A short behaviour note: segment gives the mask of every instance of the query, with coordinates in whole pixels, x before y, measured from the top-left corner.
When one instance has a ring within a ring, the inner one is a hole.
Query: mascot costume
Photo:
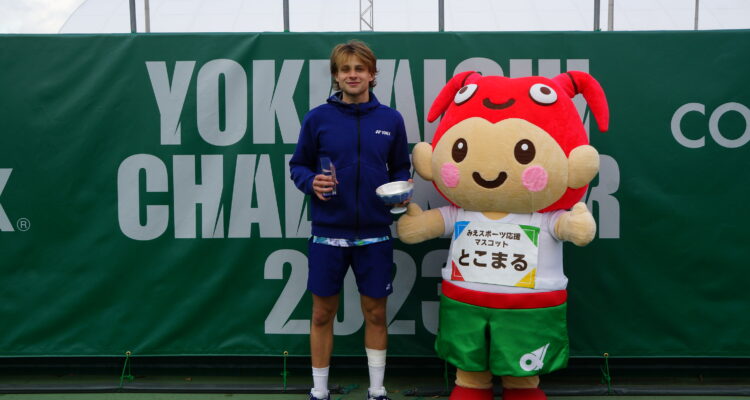
[[[442,272],[439,330],[435,345],[438,355],[457,367],[457,380],[449,399],[493,399],[492,375],[501,376],[504,400],[528,400],[547,399],[538,387],[540,374],[566,367],[569,350],[566,319],[567,279],[563,272],[562,243],[567,240],[579,246],[587,245],[595,236],[596,224],[585,204],[579,202],[599,168],[599,153],[588,144],[588,137],[571,98],[580,93],[584,96],[602,132],[608,129],[609,111],[604,93],[598,82],[586,72],[570,71],[550,79],[542,77],[511,78],[486,76],[470,71],[454,76],[440,92],[429,111],[428,120],[433,121],[443,114],[432,144],[418,143],[413,150],[413,165],[421,177],[434,183],[435,187],[453,205],[426,211],[411,203],[397,225],[399,237],[404,243],[417,243],[444,235],[452,235],[449,258]]]

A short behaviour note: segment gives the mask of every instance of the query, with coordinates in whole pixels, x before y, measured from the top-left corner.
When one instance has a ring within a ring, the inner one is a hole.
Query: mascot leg
[[[457,374],[456,385],[451,393],[449,400],[493,400],[492,379],[492,375],[490,371],[474,372],[470,372],[457,369]]]
[[[502,376],[503,394],[502,400],[547,400],[546,396],[542,390],[538,388],[539,382],[539,376],[523,377]]]

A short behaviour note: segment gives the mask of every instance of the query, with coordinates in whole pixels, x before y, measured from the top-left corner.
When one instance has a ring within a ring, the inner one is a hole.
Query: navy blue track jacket
[[[409,179],[411,166],[403,117],[397,111],[379,103],[373,92],[369,92],[369,102],[356,104],[342,103],[340,91],[327,99],[327,103],[314,108],[305,116],[295,152],[290,161],[291,178],[299,189],[311,197],[312,234],[320,237],[354,239],[389,236],[392,219],[389,209],[375,194],[375,189],[384,183]],[[311,187],[315,176],[320,173],[320,157],[328,156],[335,166],[338,183],[337,194],[328,201],[319,200]]]

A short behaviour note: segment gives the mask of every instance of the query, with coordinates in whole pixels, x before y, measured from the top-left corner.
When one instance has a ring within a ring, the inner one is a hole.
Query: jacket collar
[[[343,93],[339,91],[330,96],[327,100],[327,103],[332,105],[343,112],[354,114],[365,114],[378,107],[380,103],[372,91],[369,91],[369,99],[367,102],[354,104],[348,103],[344,103],[341,99]]]

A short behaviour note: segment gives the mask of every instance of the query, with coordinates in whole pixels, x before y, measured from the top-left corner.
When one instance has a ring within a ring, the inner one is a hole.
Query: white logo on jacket
[[[377,135],[381,135],[390,136],[391,134],[391,132],[386,130],[379,130],[381,129],[375,131],[376,136]]]

